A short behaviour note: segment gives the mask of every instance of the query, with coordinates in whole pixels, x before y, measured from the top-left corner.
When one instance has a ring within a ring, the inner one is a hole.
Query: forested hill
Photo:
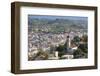
[[[35,28],[44,29],[45,28],[49,30],[50,32],[51,30],[49,29],[55,30],[59,30],[63,31],[69,29],[87,29],[88,22],[87,18],[79,18],[81,17],[77,18],[79,17],[75,18],[70,17],[68,18],[69,17],[65,18],[58,18],[60,17],[55,18],[51,17],[52,18],[46,17],[39,17],[29,16],[28,19],[28,25],[29,27],[33,27],[35,30]]]

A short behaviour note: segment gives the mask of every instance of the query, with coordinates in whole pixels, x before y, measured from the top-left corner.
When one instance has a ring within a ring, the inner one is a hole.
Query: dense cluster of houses
[[[67,48],[71,48],[71,50],[76,50],[77,48],[77,46],[72,46],[71,44],[71,40],[76,36],[82,37],[81,36],[83,35],[83,31],[79,30],[78,31],[74,31],[66,32],[58,33],[44,32],[34,32],[32,31],[28,33],[28,54],[29,60],[38,60],[43,58],[39,57],[40,53],[39,55],[38,52],[42,51],[45,53],[41,53],[44,55],[40,55],[43,57],[46,56],[48,60],[49,59],[59,59],[58,53],[59,52],[55,50],[54,53],[52,50],[51,52],[51,47],[57,47],[57,46],[65,44],[66,40],[67,42],[66,48],[67,46]],[[71,54],[68,55],[66,54],[61,57],[65,58],[70,59],[68,58],[72,59],[73,57],[73,55]],[[38,54],[38,56],[36,55]]]

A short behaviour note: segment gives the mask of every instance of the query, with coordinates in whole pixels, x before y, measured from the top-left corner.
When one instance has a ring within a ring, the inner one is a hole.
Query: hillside
[[[69,29],[74,30],[83,29],[87,29],[87,23],[88,25],[87,18],[82,18],[78,17],[80,18],[77,17],[76,19],[73,17],[74,18],[70,17],[65,17],[67,18],[61,17],[54,17],[56,16],[48,17],[50,16],[47,17],[43,16],[45,17],[41,17],[39,16],[40,17],[29,16],[28,18],[28,22],[29,28],[32,28],[34,32],[36,28],[37,29],[41,31],[56,32],[61,32],[69,30]]]

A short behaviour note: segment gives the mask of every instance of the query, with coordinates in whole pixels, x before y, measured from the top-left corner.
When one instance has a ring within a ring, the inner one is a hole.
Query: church
[[[74,58],[73,53],[76,49],[77,50],[78,47],[74,44],[71,42],[71,39],[69,34],[66,39],[65,47],[66,45],[65,53],[66,54],[62,55],[62,59],[73,59]]]

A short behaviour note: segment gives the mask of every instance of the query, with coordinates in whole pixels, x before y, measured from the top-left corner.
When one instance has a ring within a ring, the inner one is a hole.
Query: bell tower
[[[68,35],[66,40],[67,44],[66,42],[67,45],[66,45],[68,49],[71,48],[71,43],[70,36]]]

